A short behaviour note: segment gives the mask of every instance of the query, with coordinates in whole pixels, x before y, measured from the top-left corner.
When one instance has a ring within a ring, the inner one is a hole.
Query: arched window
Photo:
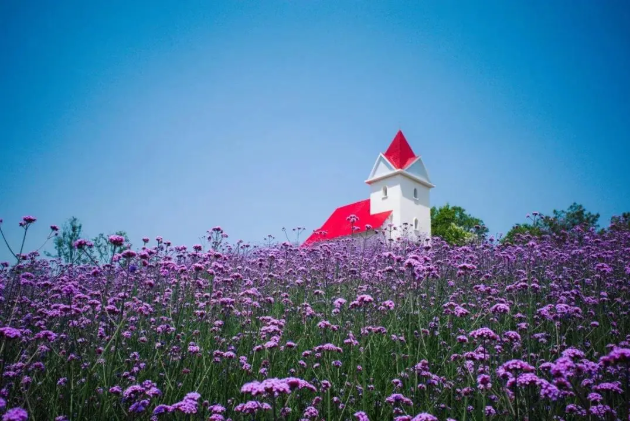
[[[418,192],[417,188],[414,188],[413,192],[413,196],[416,200],[418,197]]]
[[[382,189],[382,197],[385,198],[386,198],[388,193],[387,192],[387,186],[383,186]]]
[[[414,218],[413,222],[414,230],[418,230],[419,222],[418,224],[418,219],[416,218]]]

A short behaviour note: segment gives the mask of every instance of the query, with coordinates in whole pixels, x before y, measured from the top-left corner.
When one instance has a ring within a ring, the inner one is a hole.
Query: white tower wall
[[[378,213],[386,211],[392,211],[391,219],[391,223],[397,227],[396,237],[400,235],[403,223],[408,223],[408,233],[417,236],[431,236],[431,230],[430,207],[429,194],[429,188],[405,175],[398,173],[370,183],[371,191],[370,197],[371,213]],[[383,187],[387,187],[387,197],[383,193]],[[414,197],[414,190],[416,188],[417,198]],[[414,229],[416,219],[417,221],[417,229]]]

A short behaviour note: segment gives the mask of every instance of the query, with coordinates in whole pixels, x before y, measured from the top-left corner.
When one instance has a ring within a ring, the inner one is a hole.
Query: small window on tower
[[[414,230],[418,230],[418,225],[419,225],[417,217],[416,219],[415,217],[413,222],[414,228]]]
[[[418,192],[417,188],[414,188],[413,192],[413,196],[416,200],[418,197]]]
[[[385,198],[387,197],[387,186],[383,186],[382,191],[382,197]]]

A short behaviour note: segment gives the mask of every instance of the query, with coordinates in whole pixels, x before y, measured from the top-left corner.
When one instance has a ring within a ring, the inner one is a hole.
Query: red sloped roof
[[[320,229],[316,231],[306,239],[303,245],[307,245],[321,241],[351,235],[352,231],[352,224],[346,219],[351,215],[355,215],[358,219],[353,226],[360,228],[354,232],[366,232],[366,225],[371,225],[372,229],[377,229],[381,227],[387,218],[393,212],[389,211],[375,214],[370,214],[370,199],[368,199],[337,208]]]
[[[414,161],[417,157],[411,148],[409,144],[401,131],[399,130],[389,147],[384,155],[390,163],[391,163],[398,169],[404,169]]]

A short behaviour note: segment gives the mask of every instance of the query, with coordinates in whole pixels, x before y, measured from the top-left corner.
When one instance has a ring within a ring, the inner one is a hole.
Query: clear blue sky
[[[505,1],[483,2],[437,1],[188,1],[26,2],[10,0],[0,2],[0,209],[4,229],[15,244],[19,239],[18,219],[29,213],[39,218],[26,249],[37,247],[52,223],[61,225],[70,215],[78,216],[89,236],[126,229],[136,246],[142,237],[160,235],[176,244],[192,245],[212,226],[221,225],[233,239],[259,242],[268,233],[282,239],[281,227],[319,228],[335,207],[369,197],[364,182],[375,160],[401,127],[416,153],[422,155],[435,185],[431,198],[433,205],[457,204],[484,220],[492,233],[505,232],[529,212],[566,208],[574,201],[601,215],[600,224],[607,225],[611,216],[630,209],[630,7],[626,1]],[[0,246],[0,260],[9,254]]]

